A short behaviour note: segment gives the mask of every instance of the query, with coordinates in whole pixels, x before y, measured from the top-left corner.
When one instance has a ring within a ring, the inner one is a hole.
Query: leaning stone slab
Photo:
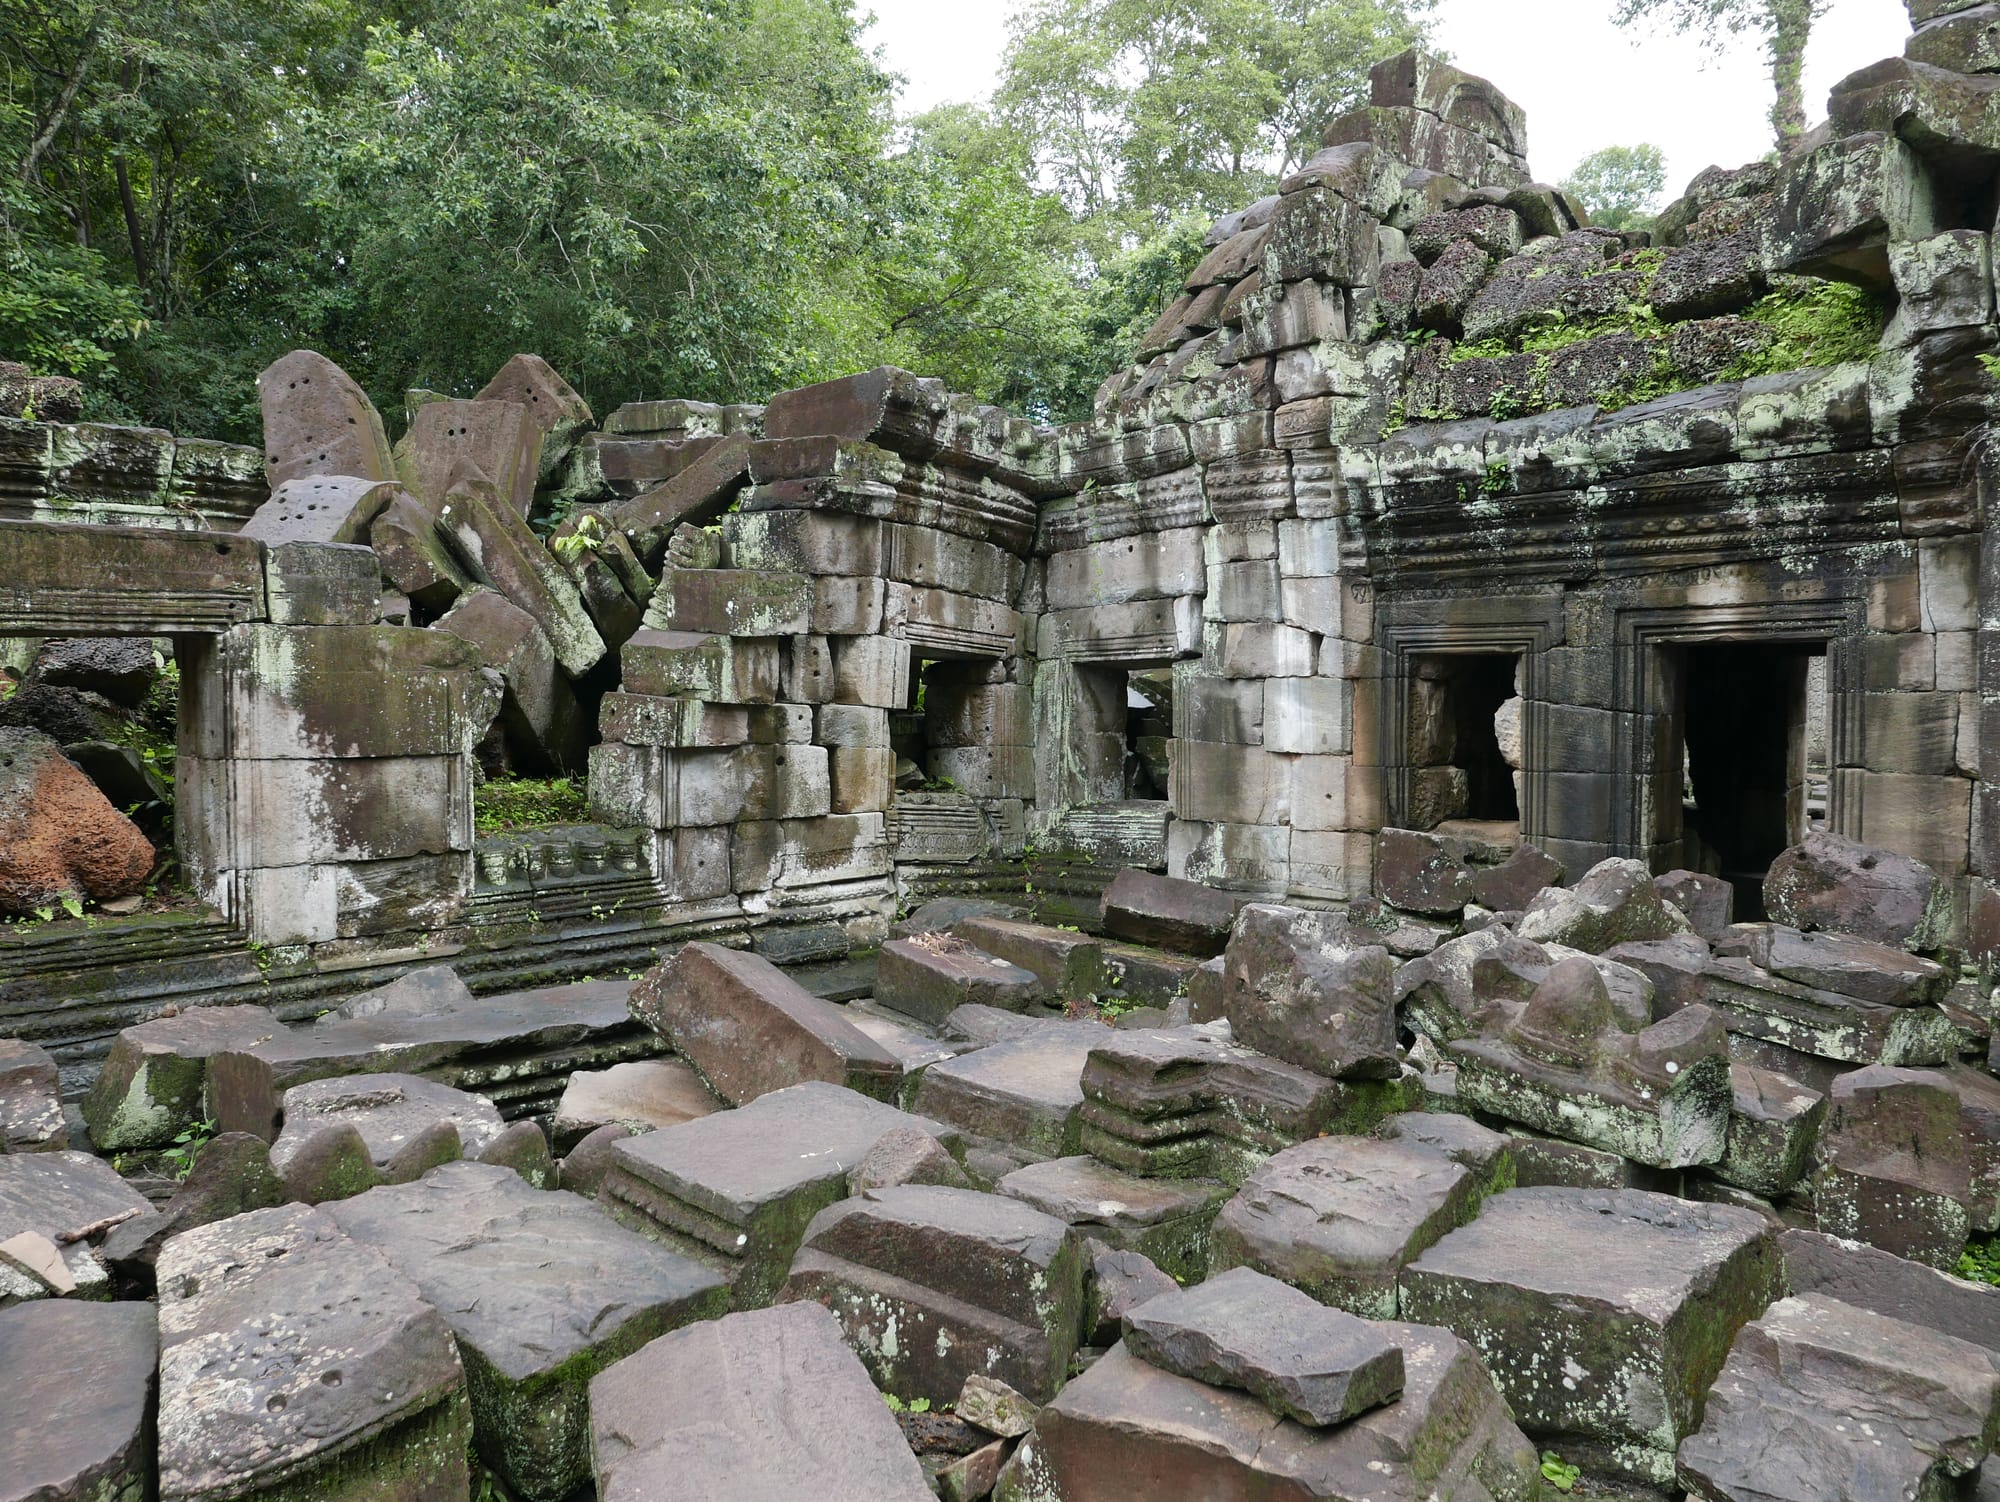
[[[1645,1191],[1538,1188],[1513,1190],[1490,1201],[1478,1219],[1443,1238],[1403,1272],[1402,1308],[1412,1318],[1446,1324],[1477,1347],[1502,1395],[1528,1434],[1573,1462],[1657,1486],[1673,1484],[1675,1447],[1696,1427],[1703,1394],[1721,1370],[1728,1339],[1779,1295],[1783,1270],[1766,1221],[1748,1209],[1683,1201]]]
[[[949,1123],[970,1135],[1006,1144],[1029,1158],[1053,1158],[1077,1152],[1080,1139],[1081,1076],[1092,1047],[1107,1037],[1107,1030],[1095,1023],[1042,1022],[1021,1035],[931,1066],[925,1071],[912,1102],[913,1110]]]
[[[1764,883],[1765,907],[1775,921],[1801,929],[1835,932],[1919,953],[1942,944],[1950,922],[1949,886],[1923,862],[1822,831],[1782,853],[1773,863]]]
[[[831,1313],[811,1303],[729,1315],[669,1333],[595,1377],[590,1386],[591,1457],[601,1502],[738,1502],[750,1498],[820,1498],[875,1502],[928,1502],[932,1495],[916,1458]]]
[[[608,649],[569,573],[525,523],[525,505],[519,513],[487,491],[468,488],[452,491],[436,509],[439,529],[464,562],[530,616],[540,625],[562,670],[572,678],[580,678],[605,657]]]
[[[152,1205],[102,1160],[79,1151],[53,1151],[0,1156],[0,1244],[28,1233],[54,1246],[76,1291],[86,1297],[104,1297],[108,1292],[108,1279],[92,1248],[118,1225],[151,1217]],[[0,1306],[40,1298],[53,1291],[48,1282],[9,1265],[0,1265]]]
[[[375,1248],[417,1287],[453,1330],[467,1374],[476,1441],[484,1457],[526,1502],[555,1502],[589,1477],[587,1387],[593,1375],[670,1329],[727,1311],[727,1287],[719,1275],[614,1223],[596,1205],[571,1193],[536,1191],[506,1168],[453,1162],[408,1185],[378,1188],[328,1209],[333,1220],[354,1239]]]
[[[1401,1399],[1332,1428],[1309,1428],[1275,1414],[1261,1399],[1164,1372],[1119,1345],[1064,1388],[1002,1474],[995,1502],[1090,1502],[1109,1497],[1200,1497],[1218,1502],[1257,1502],[1278,1497],[1347,1502],[1398,1502],[1402,1499],[1491,1497],[1496,1502],[1528,1502],[1541,1495],[1538,1455],[1509,1417],[1472,1347],[1447,1330],[1387,1322],[1377,1328],[1403,1352],[1405,1372]]]
[[[361,387],[334,363],[314,351],[293,351],[265,369],[257,378],[263,420],[266,476],[274,489],[295,478],[312,475],[350,476],[378,482],[395,479],[395,469],[380,417]]]
[[[65,1150],[70,1144],[61,1106],[59,1070],[53,1058],[38,1046],[15,1039],[0,1039],[0,1154]]]
[[[380,1181],[398,1183],[415,1179],[440,1163],[481,1155],[504,1129],[498,1110],[484,1098],[408,1074],[364,1074],[310,1082],[287,1091],[284,1098],[285,1126],[270,1151],[271,1164],[295,1199],[308,1203],[344,1198]],[[365,1159],[346,1146],[358,1139]]]
[[[81,1105],[95,1147],[111,1152],[167,1146],[179,1132],[203,1120],[209,1060],[220,1052],[270,1039],[288,1029],[262,1006],[196,1007],[125,1029],[114,1042],[97,1079]]]
[[[150,1304],[49,1300],[0,1311],[0,1370],[7,1373],[10,1422],[0,1427],[0,1493],[7,1502],[145,1502],[151,1468],[151,1414],[158,1353],[157,1318]]]
[[[1705,1001],[1723,1014],[1731,1033],[1779,1045],[1798,1053],[1845,1063],[1917,1066],[1945,1063],[1956,1053],[1957,1037],[1948,1018],[1934,1006],[1888,1006],[1801,985],[1763,971],[1743,957],[1714,957],[1704,969]]]
[[[977,947],[971,942],[952,933],[931,933],[887,940],[879,952],[875,998],[879,1004],[933,1025],[941,1024],[959,1005],[984,1005],[1018,1013],[1045,993],[1042,982],[1034,972]]]
[[[614,1143],[599,1189],[600,1202],[621,1222],[724,1273],[732,1282],[734,1306],[741,1309],[767,1304],[783,1280],[807,1224],[820,1210],[846,1196],[848,1175],[887,1132],[911,1124],[938,1137],[955,1155],[962,1149],[958,1133],[935,1121],[910,1115],[836,1085],[809,1082],[761,1096],[744,1107]]]
[[[1224,1007],[1237,1042],[1330,1078],[1392,1079],[1397,1073],[1395,970],[1386,950],[1379,946],[1351,946],[1342,925],[1306,910],[1253,903],[1241,911],[1224,955]]]
[[[739,1105],[805,1080],[824,1080],[884,1100],[894,1099],[903,1070],[897,1058],[847,1020],[840,1007],[815,996],[762,956],[695,941],[647,973],[631,993],[632,1016],[663,1035],[725,1101]]]
[[[1297,1287],[1319,1301],[1367,1318],[1391,1318],[1397,1313],[1399,1279],[1405,1266],[1452,1230],[1469,1222],[1479,1211],[1483,1186],[1475,1175],[1440,1153],[1416,1145],[1361,1137],[1324,1137],[1278,1153],[1257,1170],[1218,1215],[1212,1235],[1211,1268],[1217,1271],[1245,1265]]]
[[[1238,1389],[1260,1397],[1274,1412],[1314,1428],[1334,1425],[1396,1400],[1405,1380],[1403,1352],[1377,1325],[1324,1306],[1286,1284],[1244,1267],[1150,1301],[1124,1315],[1125,1348],[1157,1368],[1215,1386]]]
[[[1211,1225],[1230,1192],[1229,1186],[1212,1180],[1147,1178],[1123,1172],[1088,1154],[1028,1164],[1000,1180],[996,1189],[1064,1222],[1109,1249],[1136,1253],[1177,1278],[1193,1282],[1207,1275]]]
[[[1064,1223],[1014,1199],[968,1189],[907,1185],[874,1190],[826,1208],[810,1224],[778,1300],[813,1300],[831,1308],[880,1389],[905,1400],[949,1404],[974,1373],[996,1377],[1038,1403],[1052,1397],[1065,1378],[1084,1315],[1085,1248]]]
[[[550,1126],[556,1152],[567,1153],[592,1132],[608,1124],[622,1125],[635,1135],[712,1114],[723,1107],[692,1067],[682,1060],[650,1059],[618,1064],[603,1070],[578,1071],[570,1076]]]
[[[1739,1333],[1719,1379],[1708,1394],[1703,1424],[1679,1448],[1679,1477],[1697,1502],[1759,1502],[1773,1495],[1774,1482],[1794,1497],[1941,1498],[1955,1493],[1954,1482],[1978,1470],[2000,1436],[2000,1380],[1986,1348],[1881,1316],[1814,1293],[1778,1302]]]
[[[1758,924],[1736,931],[1748,960],[1772,974],[1799,985],[1884,1006],[1913,1007],[1934,1004],[1942,998],[1952,979],[1941,965],[1906,951],[1843,934],[1806,932],[1776,924]]]
[[[1826,1097],[1785,1074],[1743,1063],[1732,1063],[1730,1070],[1733,1100],[1725,1154],[1713,1171],[1724,1182],[1773,1199],[1791,1189],[1808,1171],[1826,1113]]]
[[[1794,1295],[1819,1294],[1894,1320],[1941,1332],[2000,1353],[2000,1288],[1963,1279],[1865,1244],[1802,1229],[1788,1229],[1779,1234],[1787,1290]]]
[[[1103,894],[1103,921],[1106,932],[1115,937],[1205,958],[1221,953],[1229,938],[1238,902],[1233,896],[1201,884],[1129,868],[1120,872]]]
[[[163,1500],[334,1497],[416,1502],[466,1494],[472,1428],[464,1373],[447,1323],[379,1252],[352,1240],[323,1212],[295,1204],[239,1216],[177,1236],[160,1255],[159,1493]]]

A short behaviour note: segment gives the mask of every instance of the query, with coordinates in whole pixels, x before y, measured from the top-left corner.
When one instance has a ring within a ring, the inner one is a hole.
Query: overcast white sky
[[[1584,155],[1600,146],[1653,142],[1667,153],[1670,197],[1708,164],[1741,165],[1768,150],[1770,89],[1760,48],[1753,38],[1722,46],[1674,35],[1620,30],[1609,22],[1615,0],[1442,0],[1438,13],[1438,40],[1457,64],[1492,80],[1528,112],[1532,168],[1541,180],[1558,181]],[[984,100],[996,82],[1012,0],[863,0],[877,17],[868,39],[880,48],[889,67],[906,77],[901,110],[911,114],[943,102]],[[1809,115],[1815,123],[1824,117],[1827,91],[1846,74],[1901,51],[1910,26],[1902,0],[1835,0],[1816,28],[1805,75]]]

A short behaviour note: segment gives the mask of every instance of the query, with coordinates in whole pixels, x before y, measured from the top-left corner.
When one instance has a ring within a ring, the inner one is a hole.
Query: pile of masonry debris
[[[1096,932],[1040,925],[1021,907],[964,898],[928,903],[881,948],[873,997],[831,1002],[756,954],[695,941],[640,978],[476,999],[447,967],[419,970],[293,1027],[259,1007],[197,1007],[125,1030],[86,1099],[65,1111],[52,1061],[30,1044],[0,1046],[0,1352],[16,1422],[0,1427],[4,1495],[35,1498],[500,1497],[921,1499],[1286,1498],[1520,1501],[1555,1494],[1704,1500],[1984,1498],[2000,1477],[2000,1289],[1951,1275],[1969,1241],[2000,1231],[2000,1086],[1985,1066],[1986,995],[1935,942],[1941,882],[1919,863],[1823,834],[1784,854],[1764,893],[1773,922],[1733,924],[1727,883],[1607,860],[1569,886],[1532,845],[1501,853],[1466,836],[1385,832],[1379,900],[1344,915],[1265,903],[1135,869],[1111,883]],[[170,1161],[207,1138],[184,1180],[133,1167]]]

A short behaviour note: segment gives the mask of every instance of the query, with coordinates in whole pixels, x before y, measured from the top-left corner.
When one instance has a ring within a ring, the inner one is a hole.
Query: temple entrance
[[[1517,823],[1520,814],[1516,778],[1521,762],[1517,676],[1521,657],[1513,653],[1429,653],[1412,655],[1408,720],[1409,794],[1403,817],[1409,828],[1429,829],[1451,819]]]

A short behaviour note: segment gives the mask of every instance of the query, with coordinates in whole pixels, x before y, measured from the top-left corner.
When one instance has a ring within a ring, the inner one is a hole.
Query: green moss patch
[[[474,794],[475,828],[480,834],[587,821],[588,799],[586,783],[569,776],[547,779],[493,778],[478,786]]]

